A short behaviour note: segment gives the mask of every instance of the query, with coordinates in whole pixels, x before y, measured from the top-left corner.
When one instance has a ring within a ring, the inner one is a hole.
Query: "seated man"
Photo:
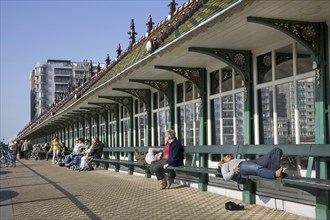
[[[71,167],[72,163],[73,157],[81,154],[84,149],[85,149],[84,140],[83,138],[78,138],[76,141],[76,145],[75,145],[73,150],[72,153],[65,156],[64,161],[66,167]]]
[[[92,166],[90,166],[90,163],[93,158],[101,158],[102,156],[104,145],[100,140],[99,142],[99,138],[95,137],[93,137],[92,140],[92,145],[89,149],[85,151],[85,156],[82,157],[79,171],[86,170],[91,170]]]

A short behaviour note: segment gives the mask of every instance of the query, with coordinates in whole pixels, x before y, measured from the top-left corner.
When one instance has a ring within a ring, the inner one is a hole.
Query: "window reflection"
[[[295,109],[294,98],[294,91],[291,90],[293,90],[292,83],[287,83],[285,84],[277,85],[276,88],[276,95],[275,93],[276,101],[277,122],[278,142],[280,144],[290,144],[295,142],[294,133],[294,123],[295,125],[294,116]]]
[[[293,62],[292,45],[289,45],[287,46],[276,50],[276,58],[275,75],[275,79],[280,79],[288,77],[293,75]]]
[[[274,144],[274,134],[273,123],[274,125],[273,116],[273,92],[271,87],[268,87],[258,90],[259,106],[259,117],[260,137],[260,142],[263,144]]]
[[[257,57],[258,78],[258,83],[263,83],[268,82],[272,80],[272,56],[271,52],[264,54]]]

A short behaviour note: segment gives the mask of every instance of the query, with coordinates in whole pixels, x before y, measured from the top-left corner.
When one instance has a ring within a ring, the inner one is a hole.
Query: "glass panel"
[[[281,144],[291,144],[295,142],[294,134],[292,129],[291,129],[293,124],[293,127],[295,122],[294,119],[294,111],[295,107],[294,102],[294,93],[291,93],[291,90],[293,90],[292,83],[285,83],[287,84],[277,85],[275,88],[276,92],[275,96],[276,100],[277,124],[278,138],[278,143]]]
[[[307,78],[309,79],[300,80],[298,81],[297,86],[298,101],[299,117],[300,138],[300,142],[305,144],[310,143],[315,143],[315,107],[314,78]]]
[[[238,89],[243,87],[242,84],[242,78],[239,74],[239,73],[235,71],[235,89]]]
[[[128,133],[129,129],[128,120],[124,120],[126,121],[122,121],[122,130],[123,136],[122,147],[127,147],[128,145]]]
[[[161,108],[165,107],[165,97],[163,93],[159,93],[159,108]]]
[[[210,94],[213,95],[219,93],[219,70],[217,70],[210,73]]]
[[[198,87],[194,85],[194,99],[198,99],[202,96],[200,96],[200,91]]]
[[[145,146],[145,115],[143,115],[139,117],[139,133],[140,137],[139,137],[140,139],[139,146]]]
[[[274,144],[273,114],[273,92],[271,87],[267,87],[260,90],[258,90],[259,110],[259,120],[260,126],[259,124],[260,132],[260,143],[263,144]]]
[[[139,100],[139,113],[144,113],[145,111],[145,106],[143,102]]]
[[[222,98],[222,110],[223,130],[223,143],[224,145],[228,144],[232,144],[234,143],[233,134],[234,136],[233,119],[233,96],[231,95],[223,97]]]
[[[313,71],[313,60],[311,55],[304,47],[299,44],[297,44],[297,74],[307,73],[308,72]]]
[[[212,145],[220,145],[221,143],[221,138],[220,133],[221,129],[220,124],[220,98],[216,98],[216,99],[211,100],[211,118],[212,136]]]
[[[280,79],[288,77],[293,75],[293,62],[292,45],[289,45],[287,46],[276,50],[276,60],[275,75],[275,79]]]
[[[223,92],[227,91],[232,90],[232,69],[230,68],[225,68],[221,69],[221,77],[222,75],[221,86],[222,84],[221,91]]]
[[[271,81],[272,79],[272,57],[271,52],[264,54],[257,57],[257,62],[258,80],[258,84]]]
[[[177,103],[179,103],[183,102],[183,83],[179,83],[181,84],[177,84]]]
[[[235,144],[243,144],[244,142],[244,95],[243,93],[244,92],[235,94],[236,107],[235,111],[236,119],[236,135],[237,143]]]
[[[138,99],[134,100],[134,102],[135,114],[138,114],[139,112]]]
[[[200,138],[199,133],[200,129],[199,125],[200,127],[200,117],[201,103],[195,103],[195,144],[199,144],[199,140]],[[205,136],[204,138],[206,138]]]
[[[186,131],[186,144],[187,146],[191,146],[194,145],[193,139],[194,135],[194,105],[192,104],[188,104],[190,105],[186,105],[185,111],[185,115]]]
[[[153,107],[154,111],[156,109],[158,109],[158,93],[156,92],[154,93],[153,94]]]
[[[185,101],[189,101],[193,100],[193,85],[190,81],[186,81],[185,84]]]
[[[184,113],[185,111],[184,106],[180,106],[179,105],[177,113],[178,112],[179,113],[178,116],[177,120],[179,121],[178,130],[178,136],[179,140],[181,143],[181,144],[185,145],[184,127],[185,116]]]
[[[165,138],[166,126],[166,122],[165,113],[164,111],[160,111],[159,114],[159,120],[158,120],[160,135],[159,133],[159,138],[160,138],[159,142],[161,146],[165,144]]]

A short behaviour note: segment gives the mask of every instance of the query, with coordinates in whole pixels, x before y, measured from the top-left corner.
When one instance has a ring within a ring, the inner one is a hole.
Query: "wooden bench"
[[[305,156],[309,157],[309,161],[307,174],[310,175],[314,163],[316,166],[315,172],[316,174],[316,178],[306,177],[289,177],[281,179],[267,179],[256,176],[241,176],[246,182],[246,186],[242,200],[247,203],[255,203],[256,188],[255,183],[261,180],[274,181],[284,186],[295,188],[308,192],[316,197],[316,215],[317,219],[328,219],[329,215],[330,185],[329,177],[330,157],[330,144],[309,144],[307,145],[246,145],[214,146],[199,146],[185,147],[185,153],[192,154],[199,157],[199,166],[195,166],[195,160],[192,161],[192,165],[188,164],[178,167],[168,167],[168,169],[177,172],[184,172],[199,177],[198,188],[201,192],[207,190],[208,180],[208,174],[214,174],[221,177],[221,173],[217,172],[217,168],[210,168],[207,166],[208,156],[211,154],[234,154],[252,159],[257,155],[265,154],[275,147],[280,147],[283,151],[283,155],[290,156]]]

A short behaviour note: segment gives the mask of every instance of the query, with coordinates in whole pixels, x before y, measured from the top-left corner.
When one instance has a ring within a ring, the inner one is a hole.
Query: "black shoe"
[[[235,203],[230,201],[230,202],[225,203],[225,209],[232,211],[235,210],[243,210],[244,208],[244,206],[243,205],[239,205]]]
[[[65,167],[71,167],[72,166],[72,162],[65,164]]]
[[[289,175],[287,173],[283,172],[282,171],[280,179],[281,178],[285,178]]]

